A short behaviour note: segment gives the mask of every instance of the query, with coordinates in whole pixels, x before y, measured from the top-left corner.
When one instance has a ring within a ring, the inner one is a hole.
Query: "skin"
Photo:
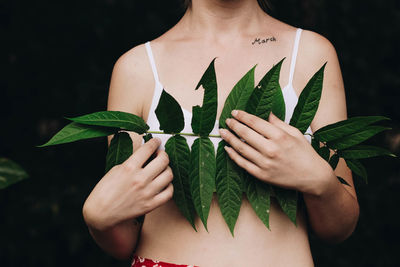
[[[214,195],[210,210],[207,233],[198,217],[196,223],[197,233],[180,213],[172,199],[172,175],[165,152],[157,148],[161,141],[155,139],[143,145],[139,136],[132,134],[135,153],[124,163],[115,167],[101,179],[89,196],[83,207],[83,216],[95,241],[107,252],[118,258],[129,258],[134,253],[140,256],[169,262],[202,266],[313,266],[308,237],[309,230],[327,242],[341,242],[353,232],[358,219],[359,209],[351,173],[342,160],[335,171],[317,154],[299,131],[271,115],[267,122],[239,110],[227,123],[231,131],[220,131],[221,135],[232,147],[227,149],[230,157],[239,165],[262,181],[288,188],[296,189],[303,193],[306,208],[298,211],[297,227],[292,224],[273,198],[270,215],[271,232],[266,228],[255,214],[245,196],[235,228],[235,238],[232,237],[220,212],[217,199]],[[284,57],[290,59],[296,29],[273,18],[263,12],[255,0],[222,1],[218,0],[193,0],[192,7],[171,30],[151,42],[160,78],[165,90],[175,97],[182,107],[188,110],[202,102],[202,90],[187,90],[195,87],[202,74],[212,59],[217,56],[216,69],[218,87],[218,118],[225,99],[236,82],[253,66],[258,63],[255,74],[256,83],[275,64]],[[335,50],[329,41],[317,34],[309,31],[303,31],[301,39],[293,84],[297,95],[316,71],[326,62],[324,84],[320,105],[310,128],[314,131],[326,125],[346,118],[346,107],[344,89],[340,68]],[[132,49],[119,58],[114,67],[109,93],[108,110],[119,110],[133,113],[147,119],[153,95],[154,79],[144,46],[140,45]],[[280,84],[287,85],[290,61],[286,60],[282,67]],[[254,38],[276,37],[276,42],[252,45]],[[134,223],[134,218],[146,214],[144,224]],[[343,177],[352,187],[345,186],[338,182],[336,175]],[[157,153],[154,160],[143,166],[153,153]],[[233,135],[232,131],[240,136],[244,142]]]

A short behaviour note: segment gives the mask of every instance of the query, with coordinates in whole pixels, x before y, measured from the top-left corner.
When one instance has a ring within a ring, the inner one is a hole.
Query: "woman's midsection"
[[[201,267],[272,266],[313,266],[306,226],[304,219],[304,214],[300,213],[297,219],[297,228],[279,208],[273,198],[271,202],[270,223],[271,230],[268,230],[253,210],[246,197],[244,196],[238,219],[235,226],[233,238],[221,214],[216,195],[214,194],[207,223],[208,233],[197,216],[195,222],[197,233],[179,211],[173,200],[147,214],[142,229],[139,242],[135,252],[139,256],[180,264],[194,264]]]

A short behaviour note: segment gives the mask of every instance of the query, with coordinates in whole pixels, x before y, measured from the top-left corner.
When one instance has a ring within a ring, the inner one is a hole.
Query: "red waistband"
[[[199,266],[191,265],[179,264],[169,263],[161,261],[145,258],[135,255],[134,254],[131,267],[197,267]]]

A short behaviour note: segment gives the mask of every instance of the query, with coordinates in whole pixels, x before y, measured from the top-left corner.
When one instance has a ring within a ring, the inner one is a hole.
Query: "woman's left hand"
[[[329,164],[317,154],[310,144],[298,129],[285,123],[270,112],[269,122],[243,111],[232,111],[233,118],[227,119],[226,123],[231,130],[235,132],[237,136],[225,129],[220,129],[221,137],[232,147],[226,146],[225,148],[230,158],[252,175],[261,180],[278,186],[297,190],[312,195],[320,195],[326,192],[330,186],[337,179],[331,179],[334,175],[333,171]]]

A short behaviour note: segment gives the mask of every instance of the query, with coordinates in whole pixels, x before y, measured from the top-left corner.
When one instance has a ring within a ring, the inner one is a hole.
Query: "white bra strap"
[[[147,53],[150,63],[153,72],[154,78],[156,83],[159,83],[159,78],[155,62],[154,58],[150,44],[149,40],[148,42],[145,43],[145,45]]]
[[[292,85],[294,74],[296,63],[297,56],[298,52],[299,43],[302,30],[301,28],[298,28],[296,34],[292,55],[290,69],[289,82],[288,84]]]

